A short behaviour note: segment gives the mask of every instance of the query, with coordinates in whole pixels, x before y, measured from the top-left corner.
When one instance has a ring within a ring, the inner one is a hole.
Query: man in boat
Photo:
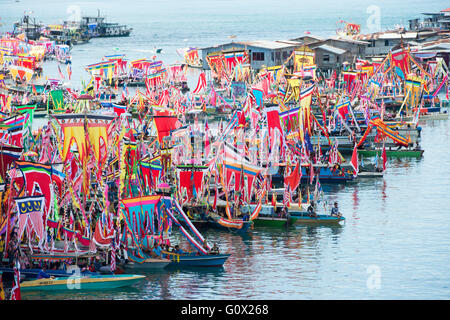
[[[155,258],[162,258],[161,254],[162,250],[160,245],[159,242],[155,245],[155,246],[152,251],[152,257]]]
[[[416,147],[415,145],[414,150],[421,150],[421,148],[418,141],[416,141]]]
[[[279,214],[279,217],[282,218],[286,217],[287,215],[287,210],[285,205],[281,210]]]
[[[312,199],[310,205],[307,210],[309,216],[316,217],[317,217],[316,211],[315,204],[313,200]]]
[[[174,249],[174,253],[179,254],[184,254],[187,253],[183,251],[179,246],[180,245],[175,245]]]
[[[331,216],[335,216],[340,217],[341,215],[340,211],[339,213],[338,203],[336,202],[335,201],[333,208],[331,210]]]
[[[219,249],[217,245],[217,243],[214,243],[213,247],[211,249],[210,253],[213,254],[219,254]]]

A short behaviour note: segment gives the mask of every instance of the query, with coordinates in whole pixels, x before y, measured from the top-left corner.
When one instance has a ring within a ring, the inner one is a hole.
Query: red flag
[[[299,162],[297,162],[296,166],[292,173],[288,176],[286,176],[284,180],[285,184],[289,185],[291,191],[296,189],[298,186],[300,182],[301,176],[301,170],[299,164]]]
[[[359,173],[359,168],[358,157],[356,145],[355,145],[352,156],[351,160],[351,164],[355,172],[354,175],[357,175],[358,171]]]
[[[386,169],[386,166],[387,158],[385,146],[383,144],[383,151],[382,155],[383,163],[383,171],[387,170]]]
[[[217,202],[218,192],[217,187],[216,187],[214,199],[213,207],[212,207],[214,211],[216,210],[217,206]]]

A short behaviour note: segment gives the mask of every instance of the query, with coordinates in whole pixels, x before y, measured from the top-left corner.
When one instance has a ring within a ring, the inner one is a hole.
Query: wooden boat
[[[379,168],[374,164],[372,163],[362,165],[361,163],[359,167],[358,177],[361,178],[370,178],[383,177],[383,170]]]
[[[209,222],[211,227],[215,229],[227,231],[234,233],[236,233],[243,234],[248,232],[253,225],[253,221],[244,221],[242,227],[239,229],[231,227],[224,226],[219,223],[220,218],[216,217],[213,217]]]
[[[186,65],[190,68],[201,69],[203,67],[202,64],[186,63]]]
[[[313,165],[314,174],[316,175],[319,174],[319,179],[321,182],[332,183],[343,183],[354,180],[353,169],[350,163],[343,163],[338,166],[340,167],[331,167],[326,163],[319,163]],[[310,170],[308,165],[302,165],[301,168],[302,172],[301,181],[303,183],[307,183],[310,178]],[[272,181],[274,185],[279,186],[277,185],[283,186],[284,177],[281,173],[277,172],[277,173],[272,174]],[[285,163],[280,163],[277,167],[285,167]],[[284,187],[282,190],[284,191]]]
[[[418,158],[422,156],[424,152],[424,150],[418,149],[404,149],[392,150],[386,149],[386,156],[389,157],[405,157]],[[376,155],[381,156],[383,151],[382,149],[358,149],[357,151],[359,155],[371,157]]]
[[[57,270],[41,269],[35,268],[33,269],[22,269],[20,270],[20,274],[24,276],[25,279],[36,279],[39,275],[42,271],[43,272],[50,276],[55,277],[69,277],[73,275],[75,271],[74,269],[70,270]],[[84,271],[80,271],[81,275],[84,276],[92,276],[99,275],[101,274],[97,272],[93,272],[86,270]],[[0,267],[0,272],[2,272],[6,274],[10,273],[13,274],[15,269],[11,268]]]
[[[281,227],[285,227],[289,226],[292,222],[292,219],[289,217],[287,218],[271,216],[257,216],[259,217],[253,220],[255,227],[276,227],[280,228]]]
[[[286,227],[292,223],[290,217],[280,217],[277,212],[275,212],[273,205],[262,205],[262,206],[257,218],[253,220],[254,226],[257,227],[276,227],[280,228],[282,227]],[[255,208],[257,204],[251,204],[246,206],[242,206],[240,209],[241,212],[250,214]]]
[[[168,268],[175,267],[222,267],[230,255],[231,254],[218,254],[198,255],[195,253],[179,254],[171,252],[162,251],[162,256],[171,260],[171,263],[167,266]]]
[[[383,172],[368,171],[364,171],[362,172],[358,172],[358,177],[363,178],[372,178],[383,177]]]
[[[172,262],[168,259],[158,259],[150,258],[145,260],[141,263],[134,262],[128,263],[122,266],[126,269],[140,270],[153,269],[162,269],[164,268]]]
[[[345,217],[340,217],[322,214],[319,214],[315,216],[310,216],[307,212],[293,211],[295,212],[290,212],[291,219],[293,224],[335,224],[339,225],[343,222],[345,222]]]
[[[310,216],[307,210],[309,204],[303,203],[300,208],[298,204],[292,204],[289,210],[289,214],[293,225],[304,224],[330,225],[339,225],[345,221],[345,217],[341,216],[333,216],[325,214],[318,214],[315,216]]]
[[[420,120],[447,120],[449,117],[449,113],[445,112],[440,113],[434,112],[432,113],[424,114],[420,115],[419,121]],[[403,121],[411,121],[415,118],[412,116],[410,117],[405,117],[404,116]]]
[[[68,278],[66,277],[46,278],[28,281],[23,281],[20,285],[22,291],[43,291],[41,290],[50,291],[73,290],[75,289],[80,290],[97,290],[112,289],[132,285],[146,277],[142,275],[128,275],[124,274],[122,275],[104,275],[84,276],[72,277]]]

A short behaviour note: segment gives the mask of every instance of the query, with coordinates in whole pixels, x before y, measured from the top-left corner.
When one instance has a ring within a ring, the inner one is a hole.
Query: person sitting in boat
[[[336,202],[335,201],[333,208],[331,210],[331,216],[335,216],[340,217],[341,215],[340,211],[339,213],[338,203]]]
[[[48,278],[50,278],[50,275],[47,274],[44,270],[45,269],[41,269],[37,277],[37,279]]]
[[[217,243],[214,243],[213,247],[211,249],[210,254],[214,254],[215,255],[219,254],[219,246],[218,248]]]
[[[96,256],[94,261],[93,264],[93,271],[96,272],[100,271],[100,269],[102,266],[101,260],[99,256]]]
[[[152,257],[155,258],[162,258],[161,255],[162,250],[160,245],[158,242],[154,248],[153,247],[152,253]]]
[[[285,217],[287,214],[287,210],[285,206],[280,210],[279,217],[281,218]]]
[[[414,150],[421,150],[421,148],[418,141],[416,143],[416,147],[415,145]]]
[[[307,210],[309,216],[317,217],[316,210],[314,201],[311,201],[310,205]]]
[[[187,253],[183,251],[179,246],[180,245],[175,245],[174,249],[174,253],[179,254],[184,254]]]

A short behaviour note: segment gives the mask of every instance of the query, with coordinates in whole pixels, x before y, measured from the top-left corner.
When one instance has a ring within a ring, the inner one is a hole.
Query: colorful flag
[[[36,196],[32,197],[14,198],[17,207],[17,211],[19,214],[19,223],[18,238],[21,239],[24,231],[27,230],[28,237],[32,238],[31,237],[33,231],[39,239],[39,247],[43,244],[45,240],[45,233],[44,210],[44,196]]]
[[[206,76],[204,72],[202,72],[199,77],[199,79],[196,87],[192,93],[195,94],[199,94],[202,89],[206,89],[207,84],[206,81]]]
[[[59,65],[58,64],[58,69],[61,79],[65,79],[65,77],[61,70]]]
[[[11,295],[10,300],[21,300],[20,281],[20,273],[19,268],[15,267],[14,268],[14,285],[11,291]]]
[[[355,145],[352,156],[351,161],[351,166],[353,167],[354,171],[354,175],[356,176],[358,174],[359,170],[358,155],[357,151],[356,144]]]
[[[111,246],[111,262],[110,266],[111,268],[111,272],[114,272],[116,269],[116,252],[115,239],[112,239]]]
[[[71,78],[72,73],[71,64],[68,64],[67,66],[67,70],[69,81]]]

